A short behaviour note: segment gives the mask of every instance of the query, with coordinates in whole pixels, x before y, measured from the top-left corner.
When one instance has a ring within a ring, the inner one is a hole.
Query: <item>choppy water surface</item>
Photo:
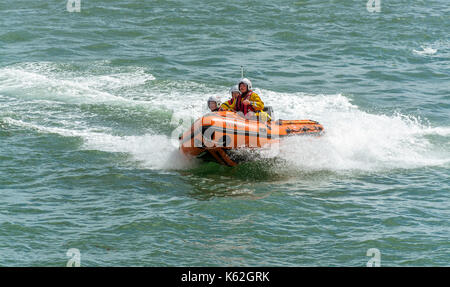
[[[78,248],[84,266],[367,266],[367,249],[376,248],[381,252],[381,266],[448,266],[450,261],[450,119],[450,9],[445,0],[381,2],[381,13],[368,13],[365,1],[229,1],[219,4],[214,1],[81,1],[81,13],[68,13],[65,1],[32,1],[4,0],[0,7],[0,266],[66,266],[68,248]],[[180,119],[188,122],[205,113],[205,101],[211,94],[226,100],[229,88],[239,78],[242,64],[267,105],[272,105],[278,119],[314,119],[323,124],[327,132],[322,138],[289,138],[276,149],[263,152],[261,160],[233,168],[187,160],[180,156],[172,136],[180,129]]]

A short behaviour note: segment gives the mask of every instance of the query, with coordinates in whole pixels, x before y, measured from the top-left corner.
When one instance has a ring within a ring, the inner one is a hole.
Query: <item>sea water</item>
[[[75,254],[80,266],[366,266],[375,255],[379,266],[448,266],[450,262],[450,10],[447,0],[413,1],[382,1],[378,10],[363,1],[193,1],[189,0],[153,1],[79,1],[69,8],[67,1],[2,0],[0,7],[0,266],[66,266]],[[213,94],[224,101],[230,97],[228,90],[239,79],[241,65],[266,105],[274,107],[275,119],[311,119],[322,123],[326,132],[322,138],[290,137],[273,150],[264,152],[261,160],[233,167],[186,159],[178,153],[177,133],[206,112],[206,99]]]

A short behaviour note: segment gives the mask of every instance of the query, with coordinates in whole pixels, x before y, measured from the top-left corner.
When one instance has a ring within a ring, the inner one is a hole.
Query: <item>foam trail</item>
[[[423,45],[421,45],[421,50],[418,50],[414,49],[411,51],[415,54],[422,56],[431,56],[437,54],[442,57],[446,57],[449,56],[450,48],[450,41],[448,40],[438,40],[431,43],[426,43]]]
[[[28,64],[3,68],[0,69],[0,93],[12,94],[16,97],[28,99],[37,99],[79,104],[102,103],[126,105],[151,105],[146,101],[127,98],[116,94],[115,91],[125,87],[132,87],[145,84],[147,82],[155,79],[152,75],[144,73],[140,68],[132,72],[120,72],[104,75],[95,75],[59,74],[51,71],[56,68],[49,64],[45,65],[41,63],[28,63]]]
[[[427,127],[429,128],[425,128],[422,132],[421,130],[421,134],[428,135],[436,135],[446,137],[450,136],[450,128],[440,127]]]
[[[421,46],[422,50],[415,50],[414,48],[413,52],[419,55],[433,55],[437,53],[437,49],[433,49],[432,47],[427,47]]]
[[[283,103],[288,103],[289,109],[276,108],[281,112],[280,118],[287,119],[298,119],[307,118],[319,121],[324,125],[326,133],[323,137],[318,138],[304,137],[292,137],[283,141],[279,149],[278,156],[286,161],[290,167],[305,170],[325,170],[338,171],[349,170],[376,171],[397,168],[413,168],[427,166],[441,165],[450,162],[450,155],[448,150],[439,150],[425,135],[432,135],[449,136],[450,127],[428,127],[421,124],[416,118],[399,114],[395,115],[384,115],[372,114],[362,111],[356,106],[350,103],[349,99],[341,95],[322,95],[316,96],[279,94],[268,91],[266,96],[269,100],[276,97]],[[275,105],[279,105],[275,100]]]
[[[72,130],[63,128],[51,127],[47,127],[5,117],[2,121],[8,124],[18,126],[29,129],[37,130],[42,133],[57,134],[64,137],[78,137],[83,139],[84,143],[82,147],[85,150],[96,150],[108,152],[113,152],[128,153],[132,156],[134,160],[141,162],[142,167],[151,169],[168,170],[176,170],[190,168],[197,163],[189,160],[179,153],[178,148],[173,146],[170,139],[166,136],[162,135],[149,134],[137,136],[116,136],[100,132],[96,132],[89,129],[81,130]]]

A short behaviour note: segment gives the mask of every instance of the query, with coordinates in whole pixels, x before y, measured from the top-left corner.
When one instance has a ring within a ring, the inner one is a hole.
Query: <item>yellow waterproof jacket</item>
[[[264,104],[260,98],[259,95],[252,91],[250,91],[245,95],[241,95],[235,98],[230,99],[230,100],[223,103],[220,108],[222,110],[241,112],[245,115],[250,111],[252,111],[256,113],[262,111],[264,108]],[[247,105],[242,102],[249,99],[250,103],[251,104]]]
[[[241,112],[245,115],[250,111],[254,112],[256,117],[260,120],[266,122],[271,122],[271,117],[267,113],[263,111],[264,107],[264,104],[260,98],[255,92],[249,91],[246,96],[239,96],[223,103],[220,108],[220,110],[229,111]],[[250,101],[250,105],[243,104],[243,101],[247,99]]]

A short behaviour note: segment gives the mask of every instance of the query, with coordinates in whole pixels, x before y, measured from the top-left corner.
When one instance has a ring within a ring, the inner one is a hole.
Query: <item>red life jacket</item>
[[[255,111],[252,105],[244,105],[242,102],[245,100],[250,98],[250,95],[254,92],[250,90],[244,95],[240,95],[237,97],[236,108],[236,112],[242,111],[245,116],[249,111]]]

